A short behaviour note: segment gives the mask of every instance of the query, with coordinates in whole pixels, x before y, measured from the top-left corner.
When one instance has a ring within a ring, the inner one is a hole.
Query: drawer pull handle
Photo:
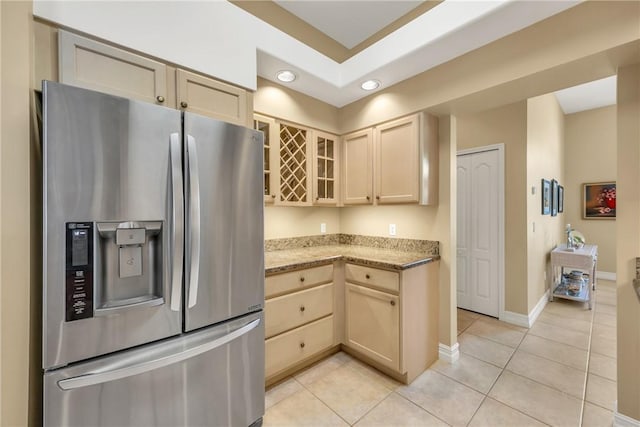
[[[393,300],[390,301],[391,306],[395,306],[396,302]]]
[[[302,350],[305,346],[305,343],[303,342],[300,343],[300,347]]]
[[[306,306],[302,305],[300,307],[300,312],[304,312],[305,311],[305,307]]]
[[[305,278],[304,277],[300,277],[300,282],[304,282],[305,280]]]
[[[368,274],[365,275],[366,279],[370,279],[370,275]]]

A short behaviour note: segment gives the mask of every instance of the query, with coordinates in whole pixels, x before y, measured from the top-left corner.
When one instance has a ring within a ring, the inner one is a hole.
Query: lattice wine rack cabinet
[[[280,126],[280,201],[296,204],[308,204],[309,200],[307,153],[307,148],[308,144],[307,137],[308,131],[294,126],[281,123]]]

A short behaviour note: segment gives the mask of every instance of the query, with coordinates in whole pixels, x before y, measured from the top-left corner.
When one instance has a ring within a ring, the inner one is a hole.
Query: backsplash
[[[409,239],[368,236],[345,234],[326,234],[324,235],[318,235],[286,238],[270,239],[265,241],[265,251],[271,251],[309,247],[335,245],[341,244],[346,245],[353,245],[396,250],[408,252],[419,252],[428,253],[432,255],[439,255],[439,242],[427,240]]]

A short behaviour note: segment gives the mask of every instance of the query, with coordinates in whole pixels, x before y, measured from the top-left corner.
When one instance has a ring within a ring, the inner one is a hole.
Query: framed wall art
[[[583,184],[583,219],[615,219],[616,215],[616,182],[602,182],[600,183],[587,183]]]
[[[558,210],[559,201],[558,200],[558,182],[554,178],[551,182],[551,216],[557,216]]]
[[[541,195],[541,211],[542,215],[546,215],[550,214],[551,208],[551,192],[550,181],[543,179],[540,181],[542,182],[541,187],[542,188]]]
[[[564,206],[564,187],[559,185],[558,188],[558,212],[561,213],[564,211],[563,204]]]

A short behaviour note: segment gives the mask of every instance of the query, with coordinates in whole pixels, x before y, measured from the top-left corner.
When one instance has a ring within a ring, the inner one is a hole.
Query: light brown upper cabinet
[[[311,145],[310,130],[299,126],[284,122],[279,122],[279,185],[278,194],[276,198],[276,203],[280,205],[295,206],[307,206],[311,205],[310,177],[311,175]]]
[[[167,66],[160,62],[138,55],[61,30],[59,30],[59,78],[61,83],[68,84],[115,95],[155,103],[161,105],[167,105]]]
[[[183,110],[214,118],[239,125],[246,125],[247,121],[253,106],[248,110],[247,95],[246,91],[237,87],[206,77],[180,69],[176,73],[177,85],[177,97],[178,107]]]
[[[339,139],[334,135],[318,131],[312,131],[314,143],[313,152],[314,156],[313,163],[313,204],[320,205],[336,206],[339,201],[339,178],[340,174],[339,163]]]
[[[437,118],[425,113],[419,113],[384,123],[372,128],[343,136],[344,152],[343,184],[344,192],[344,204],[409,204],[416,203],[428,205],[437,203],[438,171],[438,163]]]
[[[264,138],[264,200],[266,204],[273,204],[276,198],[276,191],[278,187],[278,173],[279,167],[278,144],[278,126],[276,121],[272,118],[256,114],[254,116],[254,129],[263,132]]]
[[[245,90],[190,71],[179,69],[149,58],[61,30],[59,30],[58,54],[59,58],[59,80],[63,83],[124,97],[153,103],[192,112],[239,125],[252,126],[252,95]]]
[[[365,204],[371,204],[373,191],[372,168],[372,129],[365,129],[365,130],[354,132],[343,136],[342,141],[342,177],[343,201],[344,205]]]

